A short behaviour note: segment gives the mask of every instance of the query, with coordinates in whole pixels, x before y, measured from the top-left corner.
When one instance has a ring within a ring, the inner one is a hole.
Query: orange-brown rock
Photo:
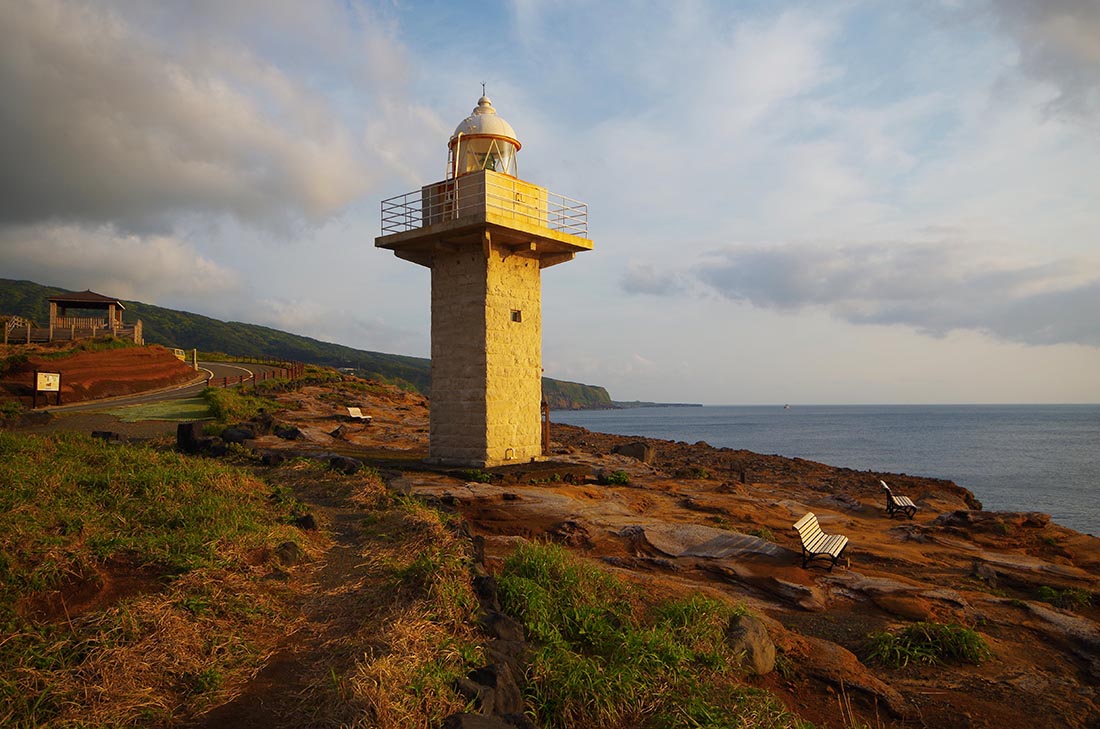
[[[733,449],[602,434],[564,425],[552,426],[552,463],[500,468],[489,483],[469,482],[459,473],[425,469],[418,460],[427,454],[427,409],[421,399],[397,409],[381,392],[357,400],[375,418],[371,427],[348,426],[338,450],[392,468],[391,487],[432,500],[462,515],[483,548],[490,571],[523,539],[554,540],[638,583],[652,596],[699,590],[743,603],[764,619],[786,671],[756,678],[807,719],[831,726],[859,721],[881,726],[1012,727],[1020,705],[1052,727],[1087,727],[1100,722],[1096,655],[1100,655],[1099,600],[1071,612],[1040,600],[1039,587],[1100,593],[1100,541],[1054,524],[1044,514],[987,514],[971,493],[947,480],[861,471]],[[995,656],[980,666],[964,664],[893,669],[865,661],[869,634],[923,620],[960,623],[979,630]],[[301,429],[304,439],[289,443],[271,436],[261,439],[263,448],[332,450],[342,403],[316,388],[285,397],[292,410],[281,416]],[[807,510],[814,510],[826,531],[850,536],[847,561],[831,571],[800,568],[799,543],[790,525]],[[886,516],[878,478],[883,478],[921,505],[914,521],[899,522]],[[598,471],[628,473],[629,484],[598,485],[593,477]],[[615,446],[645,443],[650,462]],[[855,717],[841,715],[838,697],[847,696]]]

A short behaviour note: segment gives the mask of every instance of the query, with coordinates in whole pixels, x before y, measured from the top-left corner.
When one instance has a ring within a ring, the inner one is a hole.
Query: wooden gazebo
[[[128,325],[123,322],[124,305],[120,300],[87,290],[57,295],[49,298],[49,324],[47,329],[35,328],[26,322],[25,341],[44,341],[73,340],[111,336],[131,339],[138,344],[143,343],[142,324],[140,320]],[[15,339],[23,338],[16,335]]]
[[[83,292],[77,292],[58,295],[49,298],[49,323],[51,328],[63,328],[76,327],[82,329],[115,329],[123,327],[123,313],[125,307],[120,300],[87,290]],[[91,316],[87,314],[92,311],[101,312],[106,316]],[[70,315],[70,310],[77,310],[77,315]]]

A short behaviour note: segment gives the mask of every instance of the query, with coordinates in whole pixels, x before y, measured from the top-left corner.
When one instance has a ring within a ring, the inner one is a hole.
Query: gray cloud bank
[[[1058,94],[1049,103],[1050,109],[1091,119],[1094,123],[1100,111],[1100,4],[1093,0],[995,0],[988,6],[1002,26],[1017,42],[1020,52],[1019,64],[1022,71],[1032,77],[1052,85]]]
[[[931,336],[943,336],[954,330],[976,330],[1004,340],[1034,345],[1073,344],[1100,346],[1100,278],[1082,279],[1070,264],[1031,266],[965,264],[950,244],[891,244],[825,248],[808,246],[739,247],[715,253],[693,271],[697,279],[728,299],[747,302],[756,307],[785,311],[818,308],[852,324],[905,325]]]
[[[174,44],[113,13],[109,4],[11,0],[0,4],[0,159],[0,224],[64,221],[108,223],[130,231],[167,230],[170,219],[187,214],[227,214],[250,224],[282,223],[288,218],[324,219],[352,200],[364,188],[362,153],[352,134],[333,119],[323,98],[303,82],[239,46]]]

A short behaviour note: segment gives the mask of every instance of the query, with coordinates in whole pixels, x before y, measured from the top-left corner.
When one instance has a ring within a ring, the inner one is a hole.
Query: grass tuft
[[[897,632],[883,632],[870,635],[869,659],[886,666],[896,668],[905,667],[911,663],[932,665],[947,662],[961,662],[979,664],[992,657],[992,653],[985,641],[976,631],[954,624],[943,624],[931,622],[917,622]]]
[[[257,415],[261,409],[271,413],[282,408],[275,400],[249,393],[239,388],[220,388],[208,387],[202,393],[202,397],[209,403],[210,413],[218,422],[225,423],[246,421]]]
[[[798,726],[798,722],[772,695],[739,684],[739,660],[723,639],[731,617],[744,608],[698,595],[645,607],[640,592],[620,579],[554,545],[522,545],[506,561],[499,579],[503,609],[522,621],[535,648],[529,675],[526,699],[543,727],[597,726],[606,728],[646,726],[674,728],[742,726],[752,728]]]
[[[602,485],[629,485],[630,481],[629,474],[622,470],[616,470],[612,472],[600,472],[597,477],[598,483]]]
[[[1092,594],[1086,590],[1078,588],[1067,588],[1061,589],[1043,585],[1036,590],[1036,595],[1038,599],[1064,609],[1074,611],[1078,611],[1088,608],[1092,603]]]

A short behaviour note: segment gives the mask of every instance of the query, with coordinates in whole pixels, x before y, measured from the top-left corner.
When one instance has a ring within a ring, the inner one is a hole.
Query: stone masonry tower
[[[381,202],[382,235],[375,240],[376,247],[392,250],[397,257],[431,268],[431,371],[429,460],[440,463],[484,467],[538,460],[543,457],[541,427],[541,269],[571,260],[577,252],[593,248],[587,236],[587,206],[517,178],[516,155],[521,146],[511,126],[499,116],[488,98],[482,95],[470,116],[460,123],[450,140],[447,179]]]

